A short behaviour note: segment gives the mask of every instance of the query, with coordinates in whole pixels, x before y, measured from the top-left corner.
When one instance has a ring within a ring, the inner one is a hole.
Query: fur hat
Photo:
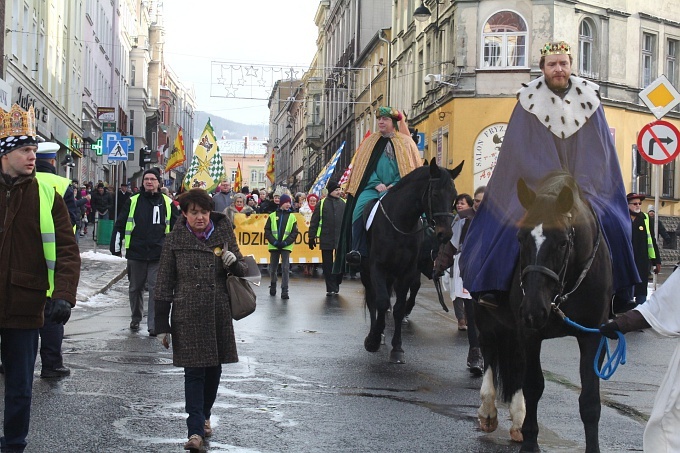
[[[280,204],[280,206],[286,203],[291,203],[291,198],[288,194],[284,194],[280,196],[279,206]]]
[[[340,187],[338,181],[334,180],[329,180],[326,186],[326,188],[328,191],[328,193],[330,193],[334,191],[336,189]]]

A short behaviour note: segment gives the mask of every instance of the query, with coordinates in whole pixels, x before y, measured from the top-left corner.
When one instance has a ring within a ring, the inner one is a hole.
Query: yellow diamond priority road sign
[[[639,97],[654,115],[657,119],[661,119],[665,115],[672,109],[680,103],[680,94],[663,74],[639,93]]]

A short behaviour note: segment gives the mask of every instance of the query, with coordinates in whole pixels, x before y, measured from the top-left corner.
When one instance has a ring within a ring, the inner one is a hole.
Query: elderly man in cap
[[[37,142],[34,111],[31,106],[27,113],[15,104],[8,114],[0,110],[0,270],[0,353],[5,372],[5,378],[3,435],[0,439],[0,450],[5,451],[24,451],[29,428],[33,375],[38,346],[39,330],[46,319],[55,323],[66,323],[76,302],[76,293],[80,272],[80,256],[66,206],[61,195],[53,186],[39,181],[35,176]]]
[[[643,212],[641,208],[645,195],[630,193],[627,196],[629,214],[632,227],[632,236],[631,241],[636,267],[642,281],[632,286],[634,301],[630,298],[629,293],[618,291],[614,303],[614,312],[625,312],[646,301],[648,285],[648,276],[651,269],[658,274],[661,268],[660,254],[650,221],[650,217]]]
[[[130,330],[138,331],[142,320],[144,307],[143,294],[146,285],[149,291],[147,317],[148,334],[155,337],[155,318],[154,295],[161,252],[166,235],[170,232],[179,215],[179,211],[174,205],[171,198],[161,193],[161,176],[159,168],[152,168],[144,171],[142,179],[144,192],[132,195],[123,207],[114,225],[110,246],[111,253],[120,257],[123,241],[126,252],[131,314]]]
[[[626,207],[625,191],[617,154],[600,99],[599,87],[592,82],[572,75],[572,58],[570,45],[562,41],[546,43],[542,48],[539,66],[543,75],[520,88],[518,102],[512,114],[505,134],[495,169],[487,185],[484,200],[470,226],[460,260],[461,273],[465,287],[482,304],[495,307],[506,302],[519,252],[516,225],[525,212],[518,199],[516,186],[518,179],[523,178],[530,188],[536,189],[540,181],[553,171],[566,171],[572,175],[599,218],[606,241],[612,256],[613,290],[629,288],[640,280],[635,267],[631,245],[630,222]]]

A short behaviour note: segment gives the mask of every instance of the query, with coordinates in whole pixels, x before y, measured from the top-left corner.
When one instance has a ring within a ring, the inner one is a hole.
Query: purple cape
[[[587,200],[591,203],[601,222],[604,235],[608,244],[612,258],[614,290],[630,286],[640,281],[634,262],[631,241],[631,226],[624,185],[616,151],[601,104],[587,122],[576,132],[565,139],[557,138],[534,115],[529,113],[518,103],[513,112],[499,155],[496,167],[488,183],[483,201],[469,229],[461,257],[460,266],[465,288],[474,293],[483,293],[494,290],[506,291],[510,289],[512,275],[519,253],[519,246],[516,236],[518,223],[525,212],[518,199],[516,185],[520,177],[524,178],[529,187],[536,191],[539,181],[551,171],[564,170],[573,175]]]

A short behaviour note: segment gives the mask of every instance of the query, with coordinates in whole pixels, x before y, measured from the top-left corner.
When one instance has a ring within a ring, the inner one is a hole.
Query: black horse
[[[509,403],[512,423],[510,434],[513,441],[522,442],[521,452],[540,452],[537,440],[538,433],[537,406],[544,390],[544,380],[540,360],[541,340],[566,336],[576,336],[580,351],[580,373],[582,390],[579,399],[580,416],[585,428],[586,452],[599,452],[598,426],[601,409],[598,377],[593,368],[600,338],[599,334],[583,332],[567,325],[562,318],[563,314],[582,326],[594,328],[606,321],[612,293],[612,269],[609,250],[596,215],[589,203],[584,199],[573,177],[564,172],[553,172],[544,179],[536,194],[521,179],[517,185],[519,201],[527,211],[519,226],[520,259],[514,274],[509,303],[500,303],[497,308],[476,304],[475,313],[485,365],[485,372],[480,393],[482,401],[478,414],[482,431],[493,432],[498,424],[495,403],[495,383],[503,400]]]
[[[451,171],[441,167],[433,160],[430,165],[417,168],[402,179],[381,199],[367,236],[369,251],[369,259],[361,258],[361,279],[365,289],[365,297],[371,320],[371,329],[364,342],[365,349],[370,352],[378,351],[381,344],[381,336],[385,327],[385,315],[390,307],[390,296],[392,288],[396,294],[396,302],[393,308],[394,330],[389,362],[404,363],[404,352],[401,345],[401,331],[402,321],[407,311],[406,296],[408,291],[416,286],[415,282],[419,280],[418,259],[423,236],[421,217],[424,213],[438,240],[443,243],[451,238],[452,204],[457,194],[453,180],[461,171],[463,163]],[[372,208],[368,205],[365,214]]]

